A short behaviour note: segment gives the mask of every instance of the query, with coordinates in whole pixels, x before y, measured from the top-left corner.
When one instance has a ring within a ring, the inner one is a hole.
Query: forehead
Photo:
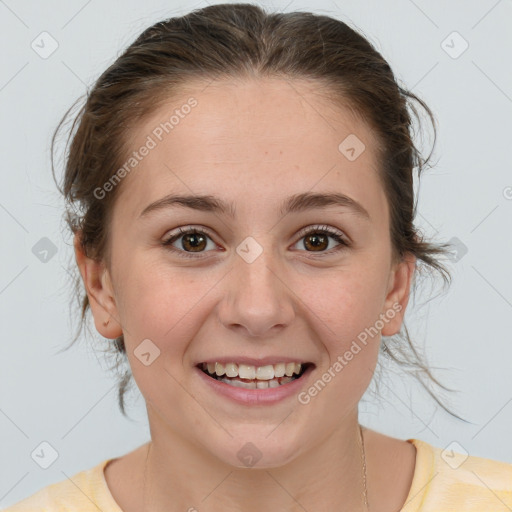
[[[282,79],[255,79],[242,81],[229,80],[191,83],[161,105],[132,131],[129,138],[130,152],[139,151],[137,164],[122,181],[119,202],[124,218],[135,219],[148,203],[172,192],[192,194],[211,194],[239,204],[238,208],[250,207],[253,198],[263,208],[268,208],[290,195],[310,191],[340,191],[363,203],[373,219],[386,218],[387,207],[377,168],[377,139],[369,126],[356,116],[350,108],[332,105],[327,92],[311,81]],[[144,146],[151,149],[139,152]]]

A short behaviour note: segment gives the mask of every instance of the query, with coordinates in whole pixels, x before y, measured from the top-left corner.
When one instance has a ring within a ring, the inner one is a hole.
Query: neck
[[[261,464],[265,455],[255,467],[240,468],[224,463],[201,446],[193,445],[185,438],[178,436],[170,436],[167,428],[160,432],[153,427],[146,473],[144,512],[196,510],[209,511],[221,510],[228,512],[243,510],[249,512],[272,509],[294,512],[313,510],[361,511],[366,510],[364,501],[363,463],[361,450],[359,426],[356,415],[337,429],[328,439],[319,439],[307,449],[300,450],[285,463],[272,466]]]

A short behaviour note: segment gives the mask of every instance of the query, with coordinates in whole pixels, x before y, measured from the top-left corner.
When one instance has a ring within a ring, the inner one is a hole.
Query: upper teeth
[[[261,366],[257,367],[250,365],[231,363],[223,364],[216,362],[214,363],[203,363],[203,369],[207,369],[210,374],[215,374],[220,377],[225,374],[229,377],[239,377],[243,379],[248,379],[269,380],[280,377],[287,376],[291,377],[294,373],[299,374],[302,368],[302,363],[280,363],[272,365]]]

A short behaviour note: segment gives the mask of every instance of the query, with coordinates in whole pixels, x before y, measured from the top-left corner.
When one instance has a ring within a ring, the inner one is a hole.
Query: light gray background
[[[512,130],[512,78],[510,70],[512,2],[508,0],[456,1],[325,1],[274,1],[275,9],[313,11],[338,17],[362,31],[380,50],[404,85],[420,95],[435,112],[440,127],[434,159],[438,164],[424,174],[420,188],[419,223],[426,234],[444,242],[456,237],[469,251],[458,261],[449,262],[455,280],[449,292],[420,307],[431,295],[425,290],[409,308],[406,321],[419,348],[425,347],[431,366],[445,368],[434,373],[447,385],[461,392],[446,397],[454,410],[474,423],[467,425],[448,416],[408,377],[388,372],[383,380],[380,399],[368,393],[361,407],[361,423],[398,438],[418,438],[443,448],[455,441],[469,454],[512,462],[511,424],[512,420],[512,339],[509,331],[512,314],[512,175],[509,155]],[[137,393],[128,394],[129,412],[134,421],[127,421],[118,411],[114,375],[110,374],[102,355],[83,342],[63,354],[55,353],[69,342],[72,331],[68,311],[69,295],[66,269],[72,260],[71,240],[61,220],[62,205],[49,171],[49,139],[63,113],[142,30],[162,18],[183,14],[206,3],[158,1],[37,1],[0,0],[0,32],[2,63],[0,71],[1,155],[0,219],[2,246],[0,281],[1,326],[0,365],[0,506],[10,505],[50,483],[60,481],[107,458],[123,455],[149,439],[143,398]],[[42,469],[30,455],[44,440],[54,447],[59,457],[48,469]],[[30,45],[45,30],[58,42],[58,50],[43,60]],[[57,253],[44,264],[31,250],[45,236],[57,247]],[[456,54],[462,47],[455,30],[470,44],[467,50],[455,59],[444,50],[448,44]],[[98,336],[98,348],[108,342]]]

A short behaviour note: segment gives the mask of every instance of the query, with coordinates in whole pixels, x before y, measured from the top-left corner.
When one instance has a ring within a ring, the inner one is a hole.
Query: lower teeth
[[[239,387],[247,389],[260,389],[275,388],[288,383],[296,379],[296,376],[290,377],[286,376],[269,380],[259,380],[243,381],[237,378],[228,378],[224,377],[214,376],[217,380],[223,382],[227,384],[235,387]]]

